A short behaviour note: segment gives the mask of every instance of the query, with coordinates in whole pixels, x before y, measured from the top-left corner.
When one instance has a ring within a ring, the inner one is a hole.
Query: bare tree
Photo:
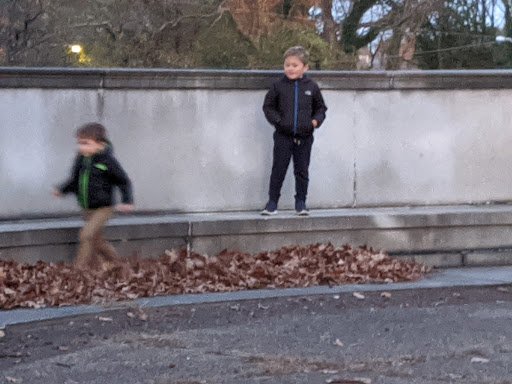
[[[9,21],[7,4],[1,3],[0,6],[0,66],[8,65],[9,61],[8,53],[9,49],[8,38],[8,31],[10,27],[10,21]]]
[[[366,33],[362,34],[357,33],[360,28],[361,20],[364,14],[378,2],[375,0],[354,0],[351,10],[343,22],[342,35],[342,43],[343,47],[346,52],[353,52],[371,43],[377,36],[379,32],[379,27],[372,25],[368,25]]]
[[[180,60],[189,60],[187,54],[204,28],[216,22],[223,16],[227,9],[224,5],[227,0],[204,1],[200,0],[148,0],[142,1],[120,0],[86,0],[82,1],[66,0],[2,0],[0,7],[0,15],[6,14],[6,18],[2,18],[7,37],[3,46],[10,65],[23,65],[34,66],[87,64],[86,60],[79,64],[80,58],[69,54],[69,45],[75,43],[80,43],[86,47],[90,56],[96,54],[96,60],[91,60],[90,65],[115,66],[168,66]]]
[[[333,17],[333,0],[322,0],[321,3],[323,28],[322,35],[324,38],[331,46],[337,43],[337,25]]]

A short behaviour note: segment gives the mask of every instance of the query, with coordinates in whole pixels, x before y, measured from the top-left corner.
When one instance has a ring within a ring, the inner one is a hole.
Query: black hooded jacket
[[[89,157],[78,154],[74,163],[70,178],[58,188],[63,194],[70,193],[76,194],[80,205],[85,209],[95,209],[114,205],[113,189],[116,185],[121,190],[122,198],[122,202],[126,204],[132,204],[133,202],[131,182],[127,175],[113,154],[111,145],[107,144],[104,150]]]
[[[269,123],[275,127],[277,131],[286,135],[293,136],[303,137],[311,135],[314,130],[312,119],[316,120],[319,128],[325,118],[327,109],[318,85],[304,74],[303,77],[296,80],[291,80],[284,76],[272,85],[265,97],[263,108],[264,113]]]

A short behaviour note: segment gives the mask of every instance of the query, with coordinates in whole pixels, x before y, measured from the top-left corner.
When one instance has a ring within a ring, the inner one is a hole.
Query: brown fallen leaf
[[[68,351],[69,349],[69,347],[61,346],[59,348],[60,351]]]
[[[471,362],[472,363],[489,363],[490,360],[486,358],[476,357],[472,357]]]
[[[339,373],[339,370],[334,370],[324,369],[320,371],[320,373],[325,374],[335,374]]]
[[[14,378],[9,376],[6,376],[6,378],[7,382],[14,383],[20,383],[22,382],[21,379]]]
[[[385,298],[389,298],[388,299],[392,297],[392,294],[389,292],[382,292],[381,295],[381,297]]]
[[[360,300],[366,299],[364,298],[366,297],[362,294],[358,292],[354,292],[353,295],[355,297]]]
[[[355,380],[336,378],[326,379],[326,383],[331,384],[359,384],[366,383],[360,380]]]
[[[146,313],[142,312],[140,312],[138,316],[140,320],[145,321],[148,319],[148,315]]]
[[[340,346],[341,347],[345,345],[340,341],[342,340],[336,339],[336,342],[335,340],[334,345]]]
[[[504,292],[509,292],[509,289],[505,287],[499,287],[498,286],[497,291]]]
[[[38,304],[33,301],[26,301],[25,303],[27,307],[37,309],[41,308],[42,306]]]
[[[179,255],[177,254],[175,250],[169,251],[171,250],[165,250],[165,255],[169,257],[169,260],[170,264],[174,264],[179,259]]]
[[[16,293],[17,292],[7,287],[5,287],[4,289],[3,287],[3,292],[7,295],[15,295]]]
[[[373,282],[398,282],[418,280],[431,269],[413,261],[399,260],[365,246],[354,248],[347,245],[336,247],[331,244],[313,244],[305,246],[289,246],[270,251],[251,254],[235,250],[225,250],[209,258],[186,249],[166,251],[160,258],[137,258],[123,259],[113,268],[91,268],[84,273],[71,264],[56,264],[40,262],[33,264],[18,263],[14,261],[0,260],[0,274],[7,277],[0,281],[0,308],[5,310],[21,307],[60,307],[70,305],[105,303],[142,297],[213,292],[224,292],[251,289],[274,289],[308,287],[323,285],[335,286],[347,284],[361,284]],[[242,309],[234,304],[231,309],[238,311]],[[3,284],[8,277],[10,286]],[[132,309],[133,314],[137,319],[138,313]]]
[[[103,322],[113,322],[113,318],[111,317],[101,317],[101,315],[98,319]]]

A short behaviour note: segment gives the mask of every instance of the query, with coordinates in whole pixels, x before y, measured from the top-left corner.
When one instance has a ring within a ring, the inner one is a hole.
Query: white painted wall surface
[[[79,210],[73,197],[58,201],[50,195],[53,186],[67,178],[76,150],[74,132],[83,122],[98,121],[104,123],[109,131],[118,158],[133,180],[137,208],[141,210],[206,211],[260,210],[266,202],[271,165],[273,128],[266,122],[261,108],[265,90],[172,89],[166,90],[136,89],[60,89],[0,88],[0,217],[69,212]],[[509,174],[512,167],[512,90],[324,90],[324,97],[329,108],[324,125],[316,132],[310,169],[309,208],[329,208],[359,206],[416,205],[469,203],[512,199],[512,182]],[[294,183],[291,165],[283,190],[280,208],[293,208]]]

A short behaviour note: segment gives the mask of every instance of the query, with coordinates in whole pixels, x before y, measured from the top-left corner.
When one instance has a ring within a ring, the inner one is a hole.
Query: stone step
[[[444,206],[400,207],[312,210],[310,217],[297,217],[293,211],[281,211],[276,216],[264,217],[255,212],[169,214],[161,213],[133,215],[119,215],[111,220],[105,230],[106,236],[123,256],[158,257],[168,249],[186,248],[203,254],[214,255],[224,249],[239,250],[251,253],[276,249],[283,246],[330,242],[336,246],[347,244],[354,246],[365,245],[401,257],[413,259],[432,266],[447,267],[467,265],[503,265],[512,264],[512,205],[455,205]],[[84,222],[78,218],[56,218],[50,219],[0,221],[0,258],[32,263],[42,260],[46,262],[73,261],[78,242],[78,232]]]

